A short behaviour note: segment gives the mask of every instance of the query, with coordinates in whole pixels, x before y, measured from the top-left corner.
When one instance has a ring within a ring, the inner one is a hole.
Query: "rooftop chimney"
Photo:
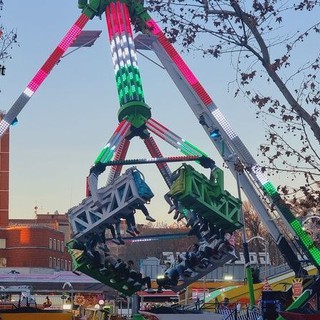
[[[8,226],[9,222],[9,129],[0,139],[0,227]],[[0,110],[0,121],[4,115]]]

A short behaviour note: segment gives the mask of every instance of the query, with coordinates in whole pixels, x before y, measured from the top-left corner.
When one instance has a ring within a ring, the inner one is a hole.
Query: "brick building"
[[[71,259],[65,247],[65,235],[62,231],[40,224],[32,223],[17,224],[15,223],[11,225],[12,221],[9,220],[9,226],[0,228],[0,267],[15,268],[21,267],[42,268],[51,268],[55,270],[72,270]]]

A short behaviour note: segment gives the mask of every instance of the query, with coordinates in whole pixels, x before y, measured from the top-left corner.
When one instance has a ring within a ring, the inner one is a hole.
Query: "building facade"
[[[40,268],[50,268],[56,270],[72,270],[71,258],[67,251],[65,246],[66,240],[65,234],[61,231],[49,226],[34,224],[17,224],[11,225],[12,221],[9,221],[9,226],[0,228],[0,267],[13,268],[23,267]]]

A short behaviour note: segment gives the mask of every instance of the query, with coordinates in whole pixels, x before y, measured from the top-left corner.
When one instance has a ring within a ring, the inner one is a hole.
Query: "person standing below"
[[[43,307],[46,308],[47,308],[51,307],[52,303],[49,297],[47,296],[46,295],[46,299],[44,303],[43,302]]]
[[[229,309],[229,298],[227,297],[225,297],[223,301],[222,308],[225,309]]]

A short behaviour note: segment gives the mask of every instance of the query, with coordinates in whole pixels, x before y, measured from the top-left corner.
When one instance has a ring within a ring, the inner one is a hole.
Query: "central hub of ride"
[[[126,120],[130,122],[134,127],[138,128],[142,126],[150,117],[151,119],[151,109],[148,105],[143,102],[137,101],[133,101],[125,104],[121,106],[118,112],[118,119],[120,123],[122,120]]]

